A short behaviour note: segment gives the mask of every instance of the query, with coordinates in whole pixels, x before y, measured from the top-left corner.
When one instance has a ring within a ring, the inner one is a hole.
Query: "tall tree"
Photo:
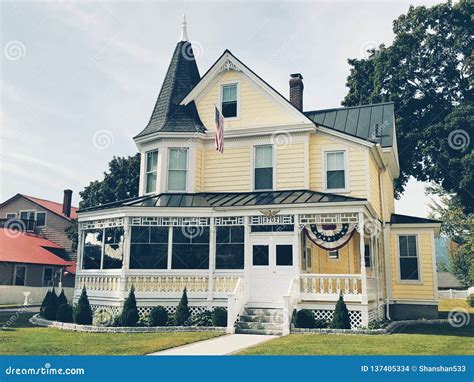
[[[474,2],[462,0],[455,4],[449,2],[429,7],[410,7],[407,13],[398,17],[393,23],[394,43],[388,47],[382,45],[369,51],[369,58],[348,60],[352,70],[347,80],[349,91],[342,103],[346,106],[389,101],[395,101],[397,133],[401,174],[396,184],[398,193],[402,192],[405,184],[410,175],[421,181],[433,181],[441,184],[443,188],[458,195],[465,212],[474,213],[474,199],[472,191],[474,187],[474,154],[470,138],[474,137],[473,108],[473,41],[472,37],[474,30],[471,16],[474,10]]]

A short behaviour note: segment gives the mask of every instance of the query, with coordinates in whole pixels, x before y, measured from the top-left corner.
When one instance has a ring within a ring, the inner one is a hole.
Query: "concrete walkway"
[[[226,335],[212,339],[186,345],[150,354],[148,355],[167,355],[227,355],[235,353],[244,349],[267,341],[278,337],[279,336],[240,334],[234,334],[230,335]]]

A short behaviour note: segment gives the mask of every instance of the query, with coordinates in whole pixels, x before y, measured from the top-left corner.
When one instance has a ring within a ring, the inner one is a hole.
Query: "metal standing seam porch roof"
[[[351,197],[308,190],[286,190],[284,191],[233,192],[197,193],[165,193],[148,195],[105,204],[93,207],[81,209],[79,213],[113,208],[130,207],[154,207],[193,208],[197,207],[212,208],[241,207],[271,205],[278,205],[318,203],[332,203],[358,201],[365,201],[367,199]]]

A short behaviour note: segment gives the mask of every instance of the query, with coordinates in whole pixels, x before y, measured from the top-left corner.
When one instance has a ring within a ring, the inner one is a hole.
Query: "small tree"
[[[58,299],[58,306],[65,304],[68,304],[68,302],[64,292],[64,289],[62,289],[60,295],[59,294],[57,301]]]
[[[351,329],[351,326],[349,312],[343,298],[342,292],[336,305],[332,322],[331,327],[337,329]]]
[[[56,318],[56,314],[58,306],[58,299],[54,289],[54,287],[50,293],[45,305],[43,313],[44,317],[48,320],[55,320]]]
[[[83,287],[82,292],[77,304],[74,308],[73,315],[74,322],[77,324],[86,325],[91,325],[92,321],[92,311],[87,295],[86,289],[87,288]]]
[[[72,308],[69,304],[65,303],[67,304],[62,304],[58,306],[56,314],[56,320],[60,322],[64,322],[68,323],[73,321],[72,312]]]
[[[156,306],[151,310],[149,319],[150,325],[151,326],[166,326],[168,321],[168,314],[165,308],[161,306]]]
[[[186,325],[187,322],[190,317],[190,313],[188,305],[187,291],[185,286],[183,293],[183,294],[177,308],[175,315],[175,325],[180,326]]]
[[[139,320],[139,317],[133,285],[132,286],[128,296],[124,303],[123,309],[121,315],[121,326],[129,326],[131,327],[136,326]]]
[[[51,294],[51,292],[52,291],[48,290],[42,302],[40,310],[40,314],[43,318],[44,316],[44,310],[46,306],[48,300]]]

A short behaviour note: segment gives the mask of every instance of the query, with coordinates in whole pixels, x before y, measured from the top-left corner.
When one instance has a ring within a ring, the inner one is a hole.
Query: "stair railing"
[[[291,279],[287,294],[283,296],[283,319],[282,334],[287,336],[290,332],[293,312],[295,308],[300,300],[300,287],[299,276]]]
[[[243,278],[239,278],[232,293],[228,294],[227,319],[227,326],[226,331],[231,334],[235,333],[235,323],[238,317],[241,313],[248,299],[248,295],[246,292],[246,287],[245,282]]]

